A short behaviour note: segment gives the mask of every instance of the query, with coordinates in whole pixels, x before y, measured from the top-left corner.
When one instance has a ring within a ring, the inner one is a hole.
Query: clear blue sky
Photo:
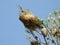
[[[18,13],[19,9],[18,11],[18,6],[16,5],[20,4],[24,9],[28,9],[32,12],[37,16],[42,19],[47,19],[49,12],[52,12],[54,8],[59,9],[60,9],[60,0],[0,0],[0,45],[28,45],[29,43],[26,39],[24,34],[24,30],[26,30],[22,23],[22,22],[19,21],[18,17],[19,15],[19,11]]]

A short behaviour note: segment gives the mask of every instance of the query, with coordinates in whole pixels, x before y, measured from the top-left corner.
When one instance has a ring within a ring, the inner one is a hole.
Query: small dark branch
[[[44,38],[46,45],[47,45],[47,42],[45,36]]]
[[[57,38],[56,42],[57,40],[57,45],[58,45],[58,36]]]

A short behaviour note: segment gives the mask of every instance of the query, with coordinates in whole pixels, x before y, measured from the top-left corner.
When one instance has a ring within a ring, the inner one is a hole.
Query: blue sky
[[[47,19],[49,12],[52,12],[54,8],[59,9],[60,9],[60,0],[0,0],[0,45],[28,45],[29,43],[25,37],[24,33],[25,31],[23,30],[27,30],[26,29],[22,23],[23,22],[19,21],[19,17],[18,19],[19,16],[19,12],[18,5],[19,3],[24,9],[28,9],[29,10],[37,16],[42,19]]]

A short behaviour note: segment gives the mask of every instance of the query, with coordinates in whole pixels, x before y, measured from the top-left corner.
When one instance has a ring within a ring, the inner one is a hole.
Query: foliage
[[[25,11],[20,7],[21,11],[22,12],[21,15],[19,16],[19,20],[22,21],[25,27],[28,29],[25,34],[26,37],[29,41],[30,42],[30,45],[43,45],[44,44],[44,45],[50,45],[50,42],[51,42],[51,44],[55,44],[55,45],[58,45],[60,40],[59,39],[60,39],[60,10],[54,10],[54,12],[53,13],[49,13],[48,19],[44,21],[38,18],[38,17],[33,14],[31,12],[28,11]],[[43,38],[45,41],[42,41],[42,38]],[[33,38],[31,38],[31,36],[30,36],[32,34],[32,36]],[[35,38],[33,39],[33,38]],[[34,33],[35,32],[35,33]],[[42,37],[41,36],[42,36]],[[40,38],[41,37],[41,38]]]

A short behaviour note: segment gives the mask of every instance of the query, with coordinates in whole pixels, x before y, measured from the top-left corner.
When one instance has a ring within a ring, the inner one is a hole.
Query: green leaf
[[[52,43],[55,43],[54,39],[53,41],[52,39]]]
[[[58,16],[58,14],[57,10],[54,10],[55,17],[56,16]]]
[[[49,20],[45,21],[45,24],[47,28],[48,26],[48,21]]]

